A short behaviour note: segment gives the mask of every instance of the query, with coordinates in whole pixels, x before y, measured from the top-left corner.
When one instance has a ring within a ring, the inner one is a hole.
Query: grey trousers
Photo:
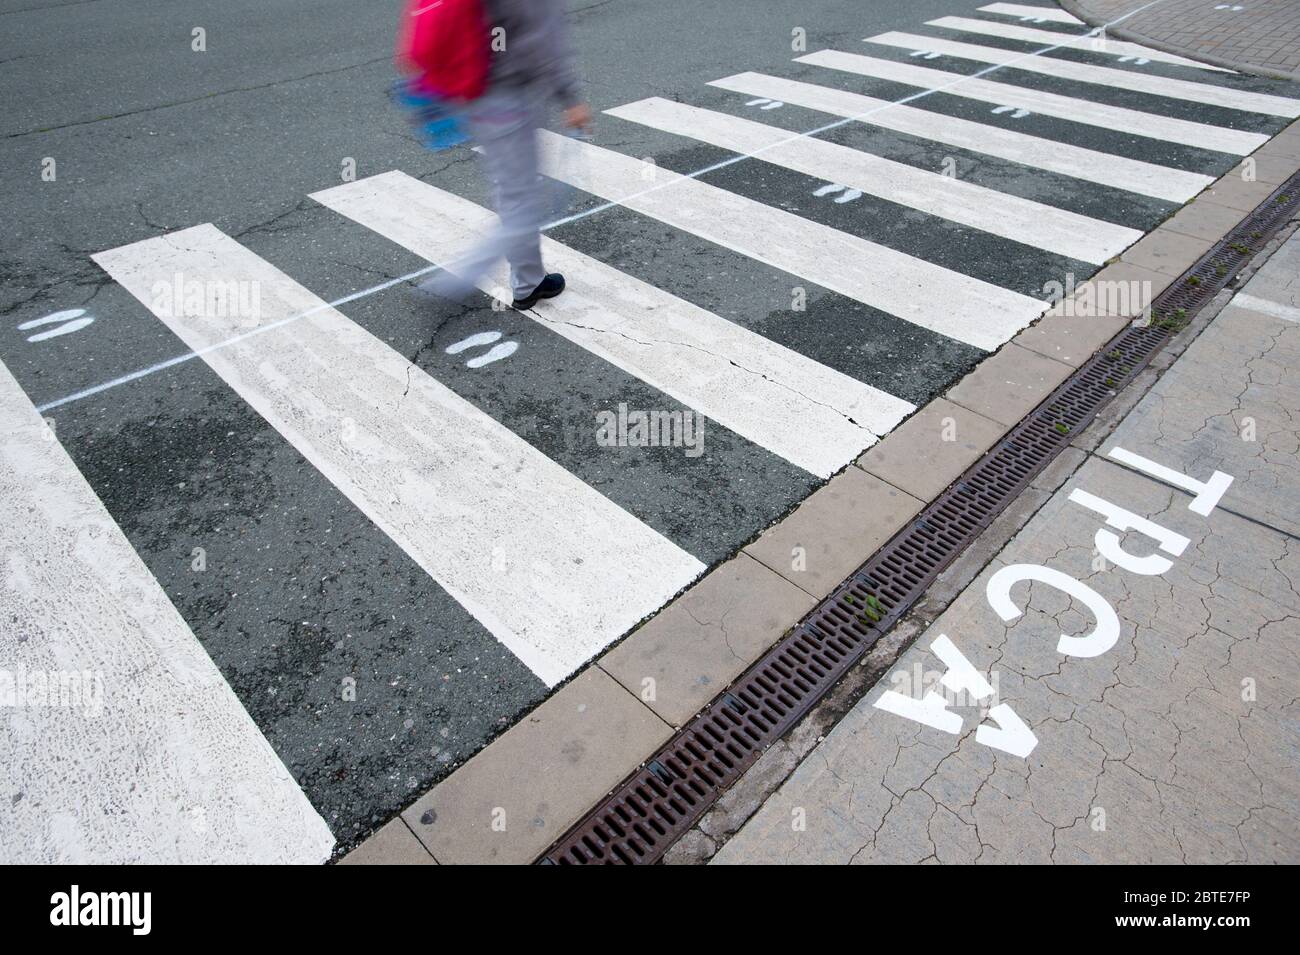
[[[545,277],[540,248],[540,228],[549,210],[545,181],[539,176],[538,131],[543,119],[542,100],[530,90],[515,88],[493,89],[467,107],[466,118],[472,138],[481,149],[483,165],[494,192],[499,222],[475,247],[436,276],[428,283],[440,294],[459,299],[469,296],[485,273],[504,257],[510,265],[513,298],[527,297]]]

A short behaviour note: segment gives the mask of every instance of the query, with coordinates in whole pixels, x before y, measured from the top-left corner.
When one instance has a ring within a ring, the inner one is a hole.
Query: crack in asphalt
[[[0,139],[6,140],[91,125],[173,108],[233,94],[258,91],[328,75],[344,72],[390,61],[391,53],[383,56],[342,67],[328,69],[265,83],[210,92],[202,95],[83,120],[79,120],[46,127],[41,127],[4,134]]]
[[[798,390],[788,383],[779,381],[756,369],[749,368],[727,355],[717,353],[701,345],[687,342],[660,339],[642,340],[617,329],[603,328],[582,324],[573,320],[548,317],[530,310],[537,320],[548,325],[563,325],[600,334],[611,334],[645,347],[653,347],[661,345],[686,348],[701,352],[712,358],[726,360],[730,366],[768,382],[793,394],[808,402],[830,410],[875,439],[880,437],[868,427],[858,422],[848,413]]]

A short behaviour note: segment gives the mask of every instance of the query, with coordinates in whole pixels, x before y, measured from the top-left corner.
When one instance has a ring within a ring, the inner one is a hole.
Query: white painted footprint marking
[[[508,341],[497,344],[486,353],[469,359],[465,364],[472,369],[476,369],[508,357],[518,351],[519,343],[515,341]],[[446,348],[446,354],[458,354],[468,349],[481,347],[499,341],[503,334],[499,331],[493,330],[472,335]]]
[[[28,342],[38,342],[75,332],[95,322],[94,317],[86,315],[85,309],[76,308],[57,312],[17,325],[18,330],[23,331],[58,322],[64,323],[58,327],[26,337]]]

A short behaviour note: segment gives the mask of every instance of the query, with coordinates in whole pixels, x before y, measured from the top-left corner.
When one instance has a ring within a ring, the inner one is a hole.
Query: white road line
[[[1051,22],[1082,25],[1082,21],[1060,8],[997,2],[977,8],[983,12],[1019,17],[1030,17]]]
[[[1300,308],[1245,293],[1240,291],[1230,300],[1229,307],[1234,306],[1268,315],[1280,319],[1300,324]]]
[[[0,363],[0,416],[6,422],[0,445],[0,604],[5,614],[0,633],[0,755],[7,784],[0,806],[0,861],[9,864],[71,864],[322,863],[335,845],[332,835],[157,582],[7,369]]]
[[[1148,73],[1098,66],[1060,59],[900,32],[889,32],[864,39],[868,42],[911,50],[924,50],[975,61],[1009,66],[1018,69],[1070,80],[1263,114],[1291,118],[1300,117],[1300,100],[1169,78]]]
[[[1026,109],[1032,112],[1129,134],[1188,144],[1236,155],[1248,155],[1268,141],[1269,136],[1204,124],[1032,89],[1025,87],[973,77],[949,71],[832,50],[824,50],[796,58],[800,62],[926,88],[942,87],[942,92],[974,100]]]
[[[156,315],[382,530],[543,681],[553,686],[705,570],[699,561],[617,506],[277,269],[207,224],[98,254],[93,259]],[[213,289],[244,281],[260,291],[259,326],[231,342],[247,318],[206,309],[197,294],[172,303],[165,290],[181,275],[187,288]]]
[[[568,288],[559,300],[541,302],[526,314],[564,337],[761,446],[819,477],[828,478],[916,409],[910,403],[858,381],[544,236],[543,254],[549,268],[565,273]],[[496,219],[487,209],[396,171],[314,193],[314,199],[432,262],[449,261]],[[508,287],[504,267],[481,282],[484,291]]]
[[[1116,56],[1142,58],[1218,72],[1231,73],[1232,71],[1184,57],[1132,43],[1090,34],[1074,35],[993,21],[953,16],[947,16],[927,21],[926,25],[979,34]]]
[[[1035,167],[1124,190],[1181,203],[1188,201],[1214,181],[1211,177],[1084,148],[837,89],[755,73],[744,73],[713,81],[709,85],[748,95],[779,96],[786,102]]]
[[[574,186],[926,328],[986,350],[994,350],[1043,313],[1046,302],[975,279],[748,198],[601,147],[544,131],[540,138],[547,174]]]
[[[820,139],[792,138],[787,131],[761,123],[660,98],[650,98],[605,111],[610,115],[749,155],[827,181],[840,184],[983,231],[1094,264],[1103,263],[1143,237],[1142,232],[991,189]]]

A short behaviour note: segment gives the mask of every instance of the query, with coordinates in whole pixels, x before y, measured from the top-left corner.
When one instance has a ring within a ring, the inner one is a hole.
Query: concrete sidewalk
[[[1300,293],[1300,236],[1293,235],[1240,290],[1131,410],[1099,420],[1044,473],[1056,491],[817,747],[715,857],[719,863],[967,862],[1260,863],[1300,861],[1300,697]]]
[[[1156,0],[1058,0],[1064,9],[1093,26],[1109,25],[1107,32],[1111,38],[1138,42],[1163,51],[1180,54],[1234,70],[1300,81],[1300,4],[1293,0]]]

